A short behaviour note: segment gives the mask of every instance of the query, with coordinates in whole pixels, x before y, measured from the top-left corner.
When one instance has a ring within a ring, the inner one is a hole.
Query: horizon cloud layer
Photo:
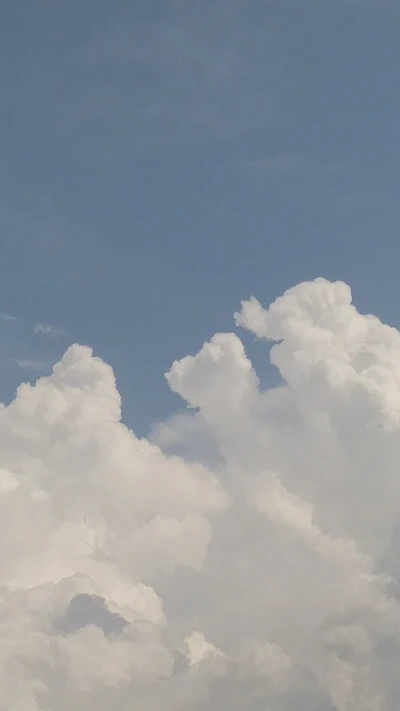
[[[235,315],[236,325],[273,344],[269,356],[283,383],[264,391],[237,334],[218,333],[196,354],[174,363],[166,376],[169,387],[187,403],[187,410],[154,427],[148,439],[136,437],[121,421],[121,402],[112,369],[86,346],[72,345],[49,376],[39,378],[34,386],[22,383],[10,405],[0,407],[0,711],[104,711],[136,707],[144,711],[265,711],[396,711],[400,687],[397,671],[400,653],[400,332],[371,315],[361,315],[352,303],[351,291],[347,284],[319,279],[292,287],[266,309],[253,297]]]

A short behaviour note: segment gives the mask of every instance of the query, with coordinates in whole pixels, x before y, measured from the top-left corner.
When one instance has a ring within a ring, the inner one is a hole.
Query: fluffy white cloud
[[[156,427],[148,440],[140,439],[121,422],[120,400],[111,368],[85,347],[72,345],[49,377],[40,378],[34,386],[22,383],[12,404],[0,408],[0,711],[105,711],[117,709],[212,711],[273,708],[277,711],[395,711],[399,692],[400,598],[400,334],[374,317],[357,313],[347,285],[319,280],[292,288],[265,310],[255,299],[243,303],[235,321],[261,338],[276,342],[269,355],[282,377],[282,385],[263,392],[240,340],[235,334],[217,334],[196,354],[174,363],[166,377],[170,387],[188,403],[188,411]]]

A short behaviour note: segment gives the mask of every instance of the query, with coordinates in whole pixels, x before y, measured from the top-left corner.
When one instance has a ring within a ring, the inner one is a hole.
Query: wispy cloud
[[[294,153],[277,153],[240,162],[240,168],[246,172],[267,175],[271,174],[275,175],[296,176],[308,167],[307,166],[303,157]]]
[[[23,359],[15,361],[17,366],[22,369],[28,369],[36,371],[45,371],[48,366],[48,361],[43,359]]]
[[[15,322],[18,320],[17,317],[14,316],[6,312],[1,312],[0,315],[0,320],[3,322],[9,322],[7,323]]]
[[[55,336],[63,335],[64,331],[63,330],[54,326],[50,324],[44,323],[36,323],[33,327],[33,331],[36,335]]]
[[[92,39],[80,52],[76,60],[91,69],[91,84],[70,102],[67,110],[88,117],[96,117],[102,121],[119,123],[121,129],[127,125],[126,135],[132,141],[132,121],[140,135],[169,135],[179,132],[180,141],[187,131],[206,132],[219,137],[227,137],[237,135],[264,124],[273,111],[277,77],[281,76],[282,67],[276,49],[276,37],[264,22],[248,31],[248,21],[252,11],[247,3],[223,0],[219,2],[201,4],[201,9],[193,2],[166,2],[167,9],[148,27],[136,26],[133,21],[125,26],[114,27]],[[116,76],[125,76],[127,70],[133,78],[132,91],[120,90],[114,80]],[[104,67],[111,69],[112,83],[105,78]],[[118,135],[123,138],[125,133],[123,129]],[[260,82],[264,88],[260,93]]]

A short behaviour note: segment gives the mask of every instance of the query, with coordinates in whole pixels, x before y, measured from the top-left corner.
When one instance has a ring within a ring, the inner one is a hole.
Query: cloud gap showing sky
[[[254,298],[244,302],[234,318],[237,325],[273,345],[267,352],[283,383],[263,390],[238,334],[218,332],[196,353],[173,363],[165,379],[186,404],[188,409],[155,426],[149,438],[139,438],[121,421],[121,401],[112,368],[85,346],[71,345],[49,375],[20,385],[13,401],[0,409],[0,571],[0,682],[2,711],[100,711],[137,708],[145,711],[273,709],[277,711],[397,711],[399,690],[400,600],[399,534],[400,524],[400,332],[373,316],[360,314],[353,304],[349,285],[320,279],[295,285],[265,308]]]

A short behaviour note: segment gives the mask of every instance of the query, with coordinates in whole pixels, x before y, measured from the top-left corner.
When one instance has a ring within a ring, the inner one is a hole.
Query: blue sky
[[[233,313],[252,293],[266,305],[293,284],[318,276],[344,280],[351,285],[357,306],[399,327],[399,182],[400,48],[398,40],[400,5],[396,0],[275,0],[136,0],[124,1],[3,0],[1,11],[1,132],[0,202],[1,248],[0,310],[16,319],[1,319],[0,396],[7,401],[20,380],[37,378],[36,364],[47,370],[72,341],[88,344],[114,368],[123,397],[125,419],[139,434],[181,404],[169,391],[163,376],[175,359],[194,352],[216,332],[234,330]],[[246,341],[261,376],[266,368],[257,347]]]

